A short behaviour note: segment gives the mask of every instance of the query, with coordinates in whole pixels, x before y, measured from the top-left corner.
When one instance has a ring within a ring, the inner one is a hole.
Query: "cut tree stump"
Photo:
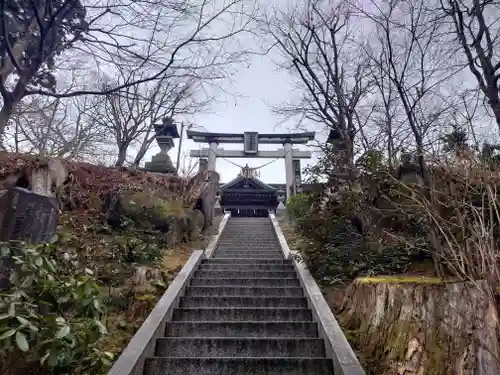
[[[475,282],[445,283],[435,279],[425,279],[403,282],[399,279],[395,282],[378,278],[361,278],[352,283],[347,289],[339,316],[343,326],[353,337],[353,341],[363,357],[367,358],[366,368],[376,375],[499,375],[500,371],[498,336],[498,317],[496,305],[491,289],[484,282]]]

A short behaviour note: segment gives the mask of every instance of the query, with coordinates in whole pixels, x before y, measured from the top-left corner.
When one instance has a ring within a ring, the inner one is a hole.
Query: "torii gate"
[[[233,158],[285,158],[286,186],[286,193],[288,198],[295,194],[295,182],[297,177],[300,177],[300,159],[311,159],[311,151],[302,151],[291,147],[295,144],[305,144],[314,139],[315,133],[311,132],[284,134],[260,134],[257,132],[245,132],[241,134],[234,133],[216,133],[192,131],[188,130],[187,133],[188,138],[196,142],[209,144],[209,148],[204,148],[200,150],[191,150],[190,155],[192,157],[208,159],[208,170],[215,171],[216,161],[216,157]],[[260,151],[258,148],[259,144],[281,144],[285,147],[274,151]],[[222,143],[243,144],[245,150],[225,150],[217,146]],[[298,176],[296,176],[295,168],[298,169]]]

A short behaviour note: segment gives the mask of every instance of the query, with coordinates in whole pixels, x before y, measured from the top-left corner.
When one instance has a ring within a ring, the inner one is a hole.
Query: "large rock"
[[[180,199],[161,199],[148,192],[143,192],[131,191],[122,193],[119,197],[107,200],[113,202],[109,210],[108,220],[112,223],[122,225],[128,220],[132,221],[138,228],[161,230],[167,234],[167,241],[170,246],[186,240],[189,236],[188,214]]]
[[[372,372],[381,375],[491,375],[500,374],[498,339],[498,317],[494,297],[486,283],[478,282],[443,283],[439,279],[425,278],[401,279],[381,278],[361,278],[354,282],[346,292],[343,305],[339,316],[344,328],[353,333],[354,341],[363,356],[372,360],[365,367],[371,367]]]

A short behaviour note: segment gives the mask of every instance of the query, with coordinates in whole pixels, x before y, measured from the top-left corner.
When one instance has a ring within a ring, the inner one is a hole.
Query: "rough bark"
[[[498,339],[498,317],[494,298],[489,288],[481,283],[410,283],[370,282],[362,279],[354,282],[346,292],[341,312],[339,316],[346,330],[353,333],[354,342],[364,357],[368,358],[366,368],[373,374],[382,375],[491,375],[500,374]]]
[[[4,103],[1,110],[0,111],[0,149],[4,148],[3,141],[3,137],[4,137],[8,122],[13,111],[13,103],[9,102],[4,99]]]

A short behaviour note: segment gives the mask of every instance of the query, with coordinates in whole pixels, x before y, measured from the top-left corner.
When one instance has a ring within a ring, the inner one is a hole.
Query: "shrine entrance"
[[[210,147],[199,150],[191,150],[190,156],[206,160],[208,171],[215,171],[216,157],[227,158],[266,158],[278,159],[283,158],[285,162],[286,182],[286,195],[281,197],[278,189],[263,182],[258,178],[256,172],[257,168],[252,168],[247,165],[241,168],[241,172],[236,178],[220,187],[220,205],[223,210],[230,211],[233,216],[268,216],[269,211],[275,211],[280,201],[292,196],[300,189],[301,179],[300,159],[311,159],[311,152],[291,148],[295,144],[306,144],[315,137],[315,132],[288,134],[260,134],[256,132],[246,132],[242,134],[212,133],[189,131],[187,133],[188,138],[196,142],[207,143]],[[225,150],[217,146],[222,143],[244,144],[244,150]],[[259,144],[281,144],[285,147],[274,151],[265,151],[259,150]]]
[[[223,210],[231,212],[232,216],[259,217],[263,217],[268,216],[269,211],[276,211],[277,207],[279,203],[278,198],[278,190],[262,182],[256,175],[256,170],[246,165],[237,177],[228,183],[220,186],[220,205]]]

